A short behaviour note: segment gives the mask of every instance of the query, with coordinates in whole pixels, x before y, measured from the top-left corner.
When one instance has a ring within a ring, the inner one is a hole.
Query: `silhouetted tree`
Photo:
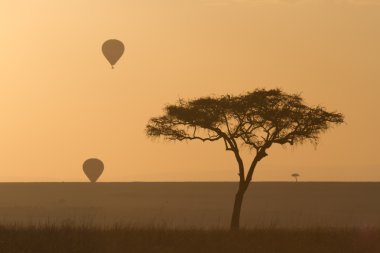
[[[298,177],[301,176],[297,173],[294,173],[290,176],[294,177],[296,182],[298,182]]]
[[[342,114],[334,112],[329,112],[320,106],[311,107],[305,104],[299,95],[287,94],[279,89],[266,90],[258,89],[239,96],[226,95],[219,97],[207,97],[190,100],[180,99],[176,104],[166,106],[164,116],[151,118],[146,127],[147,136],[158,137],[162,136],[168,140],[174,140],[184,141],[189,140],[212,141],[222,140],[227,151],[232,151],[238,164],[239,186],[235,198],[231,222],[231,230],[239,230],[240,213],[244,194],[248,187],[257,164],[261,160],[267,156],[267,150],[274,144],[284,145],[288,144],[292,145],[309,141],[316,144],[320,134],[326,130],[333,124],[343,123],[344,119]],[[238,147],[247,145],[254,154],[248,170],[244,166]]]

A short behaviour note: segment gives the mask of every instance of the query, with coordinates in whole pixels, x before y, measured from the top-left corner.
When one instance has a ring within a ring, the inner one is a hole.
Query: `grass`
[[[0,226],[0,253],[83,253],[96,253],[105,252],[109,253],[126,252],[164,253],[169,252],[178,253],[187,252],[206,253],[219,252],[249,252],[260,253],[264,252],[281,253],[296,253],[300,252],[313,253],[339,252],[344,253],[359,252],[363,253],[380,252],[380,228],[368,228],[364,229],[352,228],[279,229],[275,228],[242,230],[237,232],[230,232],[222,229],[194,230],[169,229],[162,227],[144,228],[124,227],[116,226],[112,228],[104,228],[89,226],[53,225],[42,225],[40,226]]]

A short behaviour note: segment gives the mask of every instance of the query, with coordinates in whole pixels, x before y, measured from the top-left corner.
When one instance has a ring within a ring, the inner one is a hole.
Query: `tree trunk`
[[[264,149],[264,147],[260,149],[252,162],[246,177],[244,181],[244,168],[242,163],[239,163],[239,177],[240,175],[239,187],[237,192],[235,196],[235,200],[234,205],[231,221],[230,228],[230,230],[234,231],[239,230],[240,226],[240,216],[243,199],[245,193],[249,185],[252,180],[252,176],[256,166],[259,161],[263,158],[267,156],[266,149],[267,148],[271,146],[266,146]],[[241,162],[240,156],[236,155],[236,152],[235,154],[240,160]]]
[[[235,196],[235,200],[233,210],[231,221],[230,230],[234,230],[233,231],[239,230],[240,226],[240,216],[243,199],[243,198],[245,191],[241,189],[240,190],[240,186],[239,189]]]

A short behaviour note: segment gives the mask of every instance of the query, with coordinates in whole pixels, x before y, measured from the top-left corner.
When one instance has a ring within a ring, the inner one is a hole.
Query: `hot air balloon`
[[[124,44],[120,41],[115,39],[111,39],[106,41],[105,41],[102,46],[102,51],[105,57],[111,65],[113,69],[114,67],[114,66],[123,54],[124,52]]]
[[[94,183],[97,181],[97,180],[101,175],[104,169],[104,165],[102,161],[98,159],[94,158],[93,158],[86,160],[83,164],[83,170],[86,175],[91,182]]]

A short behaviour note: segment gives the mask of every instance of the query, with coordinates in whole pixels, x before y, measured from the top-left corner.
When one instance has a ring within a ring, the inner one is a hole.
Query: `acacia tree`
[[[192,140],[209,141],[223,141],[226,150],[233,153],[238,165],[239,185],[235,197],[231,221],[231,230],[239,230],[240,222],[240,212],[244,195],[252,179],[253,174],[258,162],[267,156],[267,151],[273,144],[288,145],[301,144],[307,141],[317,144],[320,134],[334,124],[343,123],[344,119],[342,114],[335,112],[329,112],[320,106],[307,106],[299,94],[288,94],[279,89],[257,89],[252,92],[237,96],[226,95],[219,97],[207,97],[190,100],[181,99],[175,104],[166,106],[164,115],[150,119],[146,127],[147,135],[153,137],[163,137],[168,140],[173,141],[177,140],[182,141]],[[248,146],[252,152],[253,157],[249,167],[245,169],[240,151],[241,146]]]
[[[298,177],[301,176],[297,173],[294,173],[290,176],[294,177],[296,182],[298,182]]]

